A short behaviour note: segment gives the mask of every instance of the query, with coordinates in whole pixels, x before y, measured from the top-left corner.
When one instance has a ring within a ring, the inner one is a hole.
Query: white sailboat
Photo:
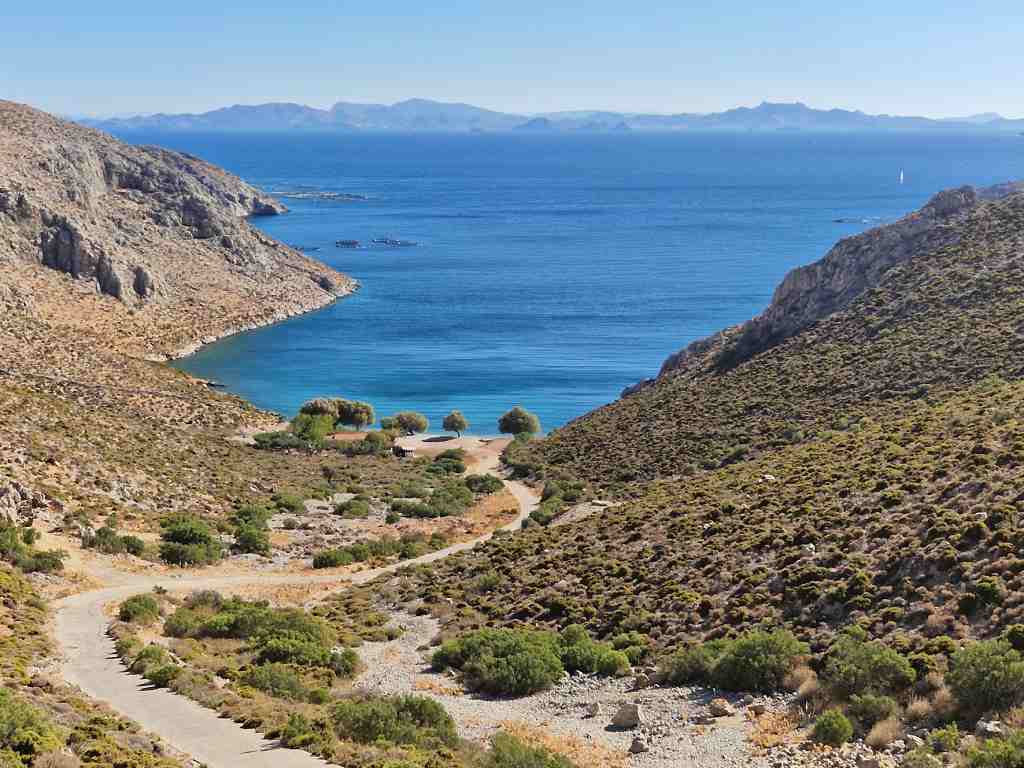
[[[901,169],[899,175],[899,184],[902,185],[904,184],[904,173],[903,169]]]

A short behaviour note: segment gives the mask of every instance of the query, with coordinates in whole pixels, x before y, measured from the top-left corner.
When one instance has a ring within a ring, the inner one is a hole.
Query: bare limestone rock
[[[619,707],[610,724],[615,728],[624,729],[632,729],[638,727],[642,722],[642,716],[639,704],[626,702]]]
[[[231,174],[194,156],[154,147],[133,147],[98,131],[67,122],[27,106],[0,100],[0,265],[0,283],[8,287],[31,284],[35,312],[40,320],[80,324],[133,355],[160,360],[194,351],[201,341],[272,323],[323,306],[355,290],[356,282],[251,227],[247,217],[284,214],[285,206]]]

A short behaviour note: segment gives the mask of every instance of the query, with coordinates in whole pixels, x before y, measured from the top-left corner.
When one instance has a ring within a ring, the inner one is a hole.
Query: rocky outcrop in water
[[[0,285],[17,286],[31,279],[35,308],[46,318],[90,326],[148,356],[167,356],[206,340],[320,307],[356,288],[352,280],[251,228],[246,217],[285,213],[285,206],[229,173],[191,155],[153,147],[132,147],[100,132],[60,120],[23,105],[0,101]],[[49,277],[35,268],[53,271]]]

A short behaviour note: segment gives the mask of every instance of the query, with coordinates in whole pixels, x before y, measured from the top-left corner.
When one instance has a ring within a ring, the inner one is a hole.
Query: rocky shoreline
[[[358,281],[352,280],[350,286],[343,292],[327,298],[320,302],[313,300],[305,307],[283,309],[264,319],[240,326],[225,329],[221,332],[203,337],[165,355],[151,354],[146,356],[147,361],[165,363],[190,357],[206,346],[246,332],[272,326],[290,319],[325,309],[357,292],[361,286]]]

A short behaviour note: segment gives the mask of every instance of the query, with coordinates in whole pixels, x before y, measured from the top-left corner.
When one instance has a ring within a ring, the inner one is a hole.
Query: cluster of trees
[[[373,406],[368,403],[340,398],[317,398],[304,403],[292,425],[292,433],[310,441],[322,440],[334,428],[341,426],[352,427],[359,430],[374,423],[376,417]],[[537,416],[518,405],[499,417],[498,428],[500,433],[518,435],[525,434],[532,435],[540,432],[541,426]],[[429,420],[424,414],[414,411],[401,411],[389,416],[381,417],[381,430],[399,432],[409,435],[425,432],[429,429]],[[443,418],[442,425],[446,432],[455,432],[459,437],[470,427],[470,423],[460,410],[453,410]]]

